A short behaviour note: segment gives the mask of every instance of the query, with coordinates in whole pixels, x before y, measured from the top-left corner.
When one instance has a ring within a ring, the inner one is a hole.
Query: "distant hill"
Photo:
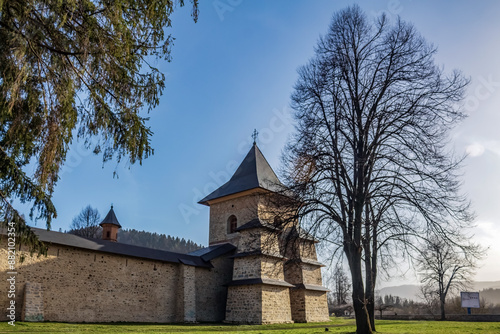
[[[479,281],[472,284],[473,288],[471,290],[480,292],[480,297],[485,299],[489,303],[500,304],[500,281]],[[419,295],[420,291],[418,285],[401,285],[399,286],[395,286],[387,287],[380,289],[378,294],[382,297],[386,295],[398,296],[402,298],[410,299],[415,301],[419,300]]]
[[[133,229],[121,229],[118,233],[117,238],[117,242],[138,246],[146,247],[161,250],[182,253],[188,253],[204,247],[205,246],[199,245],[188,239],[181,238],[163,234],[153,233],[145,231],[140,231]],[[84,228],[79,230],[71,230],[65,233],[68,233],[88,237],[89,234],[85,233],[86,229]],[[95,237],[100,238],[102,234],[102,228],[100,226],[95,232]]]
[[[486,289],[500,289],[500,281],[483,281],[481,282],[475,282],[473,283],[473,287],[475,291],[480,291]]]
[[[203,246],[197,244],[190,240],[181,239],[178,237],[173,237],[169,235],[153,233],[145,231],[140,231],[133,229],[123,229],[118,232],[117,241],[122,243],[145,247],[156,249],[181,253],[188,253],[203,247]]]
[[[387,287],[380,289],[379,294],[382,297],[386,295],[399,296],[399,297],[413,300],[417,300],[418,299],[419,291],[419,286],[417,285],[401,285],[399,286],[395,286]]]

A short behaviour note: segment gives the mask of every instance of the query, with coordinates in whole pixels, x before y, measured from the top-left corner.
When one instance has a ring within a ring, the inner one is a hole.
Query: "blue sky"
[[[378,1],[301,0],[289,1],[210,0],[201,2],[199,23],[192,22],[189,6],[176,10],[173,19],[173,27],[169,32],[176,38],[172,53],[172,63],[158,62],[158,67],[166,76],[166,87],[159,106],[150,113],[150,125],[154,133],[152,140],[155,154],[143,162],[143,166],[109,163],[103,166],[101,157],[92,155],[77,142],[73,145],[54,195],[58,216],[51,229],[68,229],[72,219],[88,204],[98,208],[104,218],[112,202],[122,227],[168,234],[191,239],[198,243],[207,245],[209,208],[195,203],[227,180],[250,148],[252,142],[251,135],[254,128],[260,132],[258,144],[273,168],[279,171],[281,150],[293,129],[289,105],[297,68],[306,63],[313,54],[317,38],[326,31],[334,12],[356,2],[372,17],[384,12],[394,19],[398,14],[405,20],[412,22],[423,36],[438,47],[437,62],[447,70],[458,68],[473,80],[465,104],[470,117],[456,129],[451,142],[458,154],[469,153],[464,170],[464,189],[473,201],[477,214],[476,240],[491,247],[489,257],[478,272],[477,280],[500,280],[499,258],[500,250],[496,239],[500,234],[500,137],[498,130],[500,97],[500,21],[500,1],[420,1],[400,0]],[[119,177],[113,178],[115,168]],[[44,227],[39,221],[35,226]]]

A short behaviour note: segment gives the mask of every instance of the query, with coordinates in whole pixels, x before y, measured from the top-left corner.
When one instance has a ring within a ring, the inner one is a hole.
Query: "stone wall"
[[[255,256],[250,256],[235,258],[234,261],[233,280],[249,279],[254,278],[266,278],[284,280],[283,260],[277,258],[257,255]]]
[[[267,278],[280,280],[284,280],[284,263],[282,259],[271,257],[261,257],[261,278]]]
[[[22,308],[22,321],[36,321],[34,322],[44,321],[44,311],[42,287],[40,283],[25,282],[24,291],[24,296]]]
[[[261,285],[242,285],[240,286],[230,286],[228,289],[228,296],[226,310],[226,322],[237,323],[243,323],[258,324],[262,323],[262,311],[261,307],[262,299]]]
[[[290,261],[286,263],[285,264],[285,281],[292,284],[299,284],[303,283],[302,274],[302,270],[300,262]]]
[[[25,288],[26,282],[41,284],[41,291],[43,295],[43,316],[46,321],[79,322],[99,322],[118,321],[141,322],[173,322],[177,320],[177,293],[179,282],[179,265],[157,261],[122,256],[58,245],[50,245],[48,256],[32,257],[26,252],[17,252],[16,263],[17,276],[16,281],[16,318],[21,320],[21,313],[24,302]],[[8,270],[5,238],[0,243],[0,270],[5,278]],[[0,308],[6,309],[9,303],[6,294],[0,294]],[[7,291],[7,280],[0,280],[0,291]],[[24,262],[20,262],[20,253],[25,256]]]
[[[196,292],[195,267],[181,264],[180,269],[179,286],[177,290],[178,295],[177,296],[178,303],[177,314],[177,321],[182,322],[196,322],[197,319],[196,314]]]
[[[261,271],[260,256],[247,256],[245,257],[239,257],[234,259],[233,280],[238,280],[254,278],[259,278]]]
[[[237,227],[239,227],[253,219],[258,218],[257,207],[258,196],[254,195],[248,195],[250,196],[237,197],[210,204],[210,216],[209,239],[209,244],[215,243],[232,239],[238,235],[238,233],[228,234],[227,229],[228,218],[232,215],[235,215],[237,219]]]
[[[261,236],[261,247],[263,252],[270,254],[278,255],[281,254],[280,246],[280,242],[278,237],[278,233],[275,231],[270,230],[266,229],[262,229]]]
[[[248,252],[257,251],[262,249],[261,244],[261,231],[258,229],[249,229],[238,232],[239,236],[238,242],[231,242],[238,247],[238,252]]]
[[[290,289],[290,295],[292,310],[292,319],[296,322],[317,322],[328,321],[329,317],[326,292],[320,291],[301,289]]]
[[[329,321],[329,315],[327,301],[327,293],[323,291],[305,290],[305,300],[306,310],[305,314],[306,318],[306,322],[316,322]]]
[[[283,323],[289,323],[293,322],[291,313],[290,302],[289,288],[280,286],[261,285],[262,289],[262,324]]]
[[[319,266],[306,263],[302,263],[301,262],[303,283],[305,284],[318,285],[322,285],[321,268]]]
[[[305,314],[306,303],[304,295],[305,295],[305,289],[296,289],[292,288],[290,291],[291,311],[291,315],[294,322],[306,322],[306,312]]]
[[[214,268],[196,268],[196,313],[197,321],[204,322],[222,322],[225,318],[226,309],[227,289],[226,283],[231,282],[233,270],[233,261],[227,255],[212,260],[211,262]]]
[[[317,255],[315,246],[314,242],[305,240],[300,242],[300,257],[303,259],[308,259],[312,260],[317,261]]]

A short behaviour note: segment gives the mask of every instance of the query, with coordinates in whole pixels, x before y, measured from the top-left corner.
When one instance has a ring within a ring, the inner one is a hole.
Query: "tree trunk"
[[[371,286],[367,286],[365,295],[366,299],[366,308],[370,324],[372,331],[376,331],[375,326],[374,316],[375,314],[375,304],[374,287],[372,284]]]
[[[365,295],[362,272],[361,267],[362,263],[361,256],[361,250],[354,245],[350,245],[346,253],[349,263],[351,271],[352,285],[352,293],[353,307],[355,312],[356,324],[356,334],[373,334],[367,310],[365,306],[366,302]]]
[[[376,226],[373,227],[373,237],[371,233],[371,227],[368,223],[370,220],[370,207],[367,203],[365,213],[365,227],[364,248],[365,276],[366,274],[365,285],[365,289],[366,307],[372,331],[376,331],[375,324],[375,284],[377,271],[376,270],[377,261],[376,257],[377,255]],[[371,247],[373,242],[373,248]]]
[[[441,318],[439,319],[443,320],[446,320],[445,313],[445,302],[444,298],[441,298],[440,302],[441,314]]]
[[[375,290],[374,281],[374,274],[371,261],[371,255],[369,247],[369,239],[368,242],[365,246],[365,273],[366,277],[365,282],[365,295],[366,303],[365,305],[369,320],[372,331],[375,331],[374,312],[375,314],[375,301],[374,288]]]

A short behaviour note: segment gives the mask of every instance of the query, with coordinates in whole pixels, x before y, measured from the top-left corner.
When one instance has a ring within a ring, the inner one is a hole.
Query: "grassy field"
[[[55,323],[30,323],[16,322],[15,328],[4,322],[0,323],[0,333],[45,333],[49,334],[56,333],[256,333],[267,333],[271,334],[278,333],[298,334],[303,333],[324,333],[327,327],[329,333],[351,333],[355,331],[354,321],[347,319],[332,319],[332,322],[307,324],[288,324],[255,326],[245,325],[237,326],[229,325],[197,324],[193,325],[175,324],[133,324],[127,323],[105,324],[77,324]],[[381,320],[377,323],[377,333],[396,333],[400,334],[407,333],[411,334],[422,333],[442,334],[461,333],[500,333],[500,323],[472,322],[449,322],[427,321],[399,321]]]

